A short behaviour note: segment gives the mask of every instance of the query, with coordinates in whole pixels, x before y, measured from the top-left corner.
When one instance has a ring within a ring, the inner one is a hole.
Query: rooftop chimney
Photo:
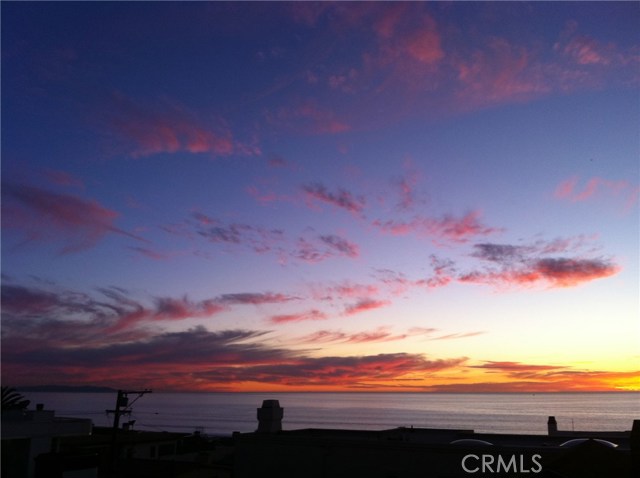
[[[548,433],[549,435],[553,435],[557,434],[558,430],[557,420],[556,422],[555,416],[550,416],[549,415],[547,424],[548,428]]]
[[[262,407],[257,409],[257,417],[259,422],[257,432],[262,433],[276,433],[282,430],[283,408],[280,407],[278,400],[263,400]]]

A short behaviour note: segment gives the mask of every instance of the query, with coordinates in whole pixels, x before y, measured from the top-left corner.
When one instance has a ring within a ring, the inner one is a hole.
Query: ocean
[[[132,412],[130,418],[124,417],[121,422],[135,420],[134,429],[179,432],[199,432],[210,435],[231,435],[234,431],[251,432],[257,428],[256,410],[264,399],[277,399],[284,410],[283,429],[314,428],[330,428],[380,430],[403,426],[407,427],[469,429],[482,433],[547,434],[547,416],[556,416],[559,430],[630,431],[634,419],[640,419],[640,393],[625,392],[615,393],[514,393],[492,394],[398,393],[360,393],[149,393],[132,403],[136,395],[129,395]],[[115,408],[116,393],[76,393],[24,392],[25,397],[32,401],[30,408],[41,402],[47,410],[55,410],[56,416],[90,418],[96,426],[111,426],[114,417],[105,410]]]

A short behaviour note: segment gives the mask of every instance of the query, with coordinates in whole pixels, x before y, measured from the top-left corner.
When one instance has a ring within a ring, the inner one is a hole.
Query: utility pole
[[[139,398],[148,393],[152,393],[153,390],[145,389],[140,391],[132,390],[118,390],[115,409],[111,410],[106,410],[106,413],[114,413],[114,418],[112,430],[111,459],[112,472],[114,470],[118,456],[118,449],[117,436],[120,424],[120,417],[123,415],[131,415],[131,407]],[[129,397],[127,396],[137,394],[137,397],[130,402],[129,401]]]

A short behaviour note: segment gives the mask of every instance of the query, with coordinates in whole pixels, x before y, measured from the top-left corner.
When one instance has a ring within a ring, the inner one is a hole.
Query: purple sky
[[[640,389],[638,339],[639,152],[640,8],[636,2],[286,3],[2,2],[2,382],[13,386],[52,383],[200,390],[589,390]]]

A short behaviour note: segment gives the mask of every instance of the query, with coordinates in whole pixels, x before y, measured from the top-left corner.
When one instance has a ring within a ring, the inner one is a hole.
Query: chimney
[[[263,400],[262,407],[257,409],[258,427],[257,432],[262,433],[276,433],[282,431],[283,408],[280,407],[278,400]]]
[[[549,435],[553,435],[557,434],[558,430],[557,420],[556,422],[555,416],[549,416],[548,419],[547,425],[548,429],[548,433]]]

